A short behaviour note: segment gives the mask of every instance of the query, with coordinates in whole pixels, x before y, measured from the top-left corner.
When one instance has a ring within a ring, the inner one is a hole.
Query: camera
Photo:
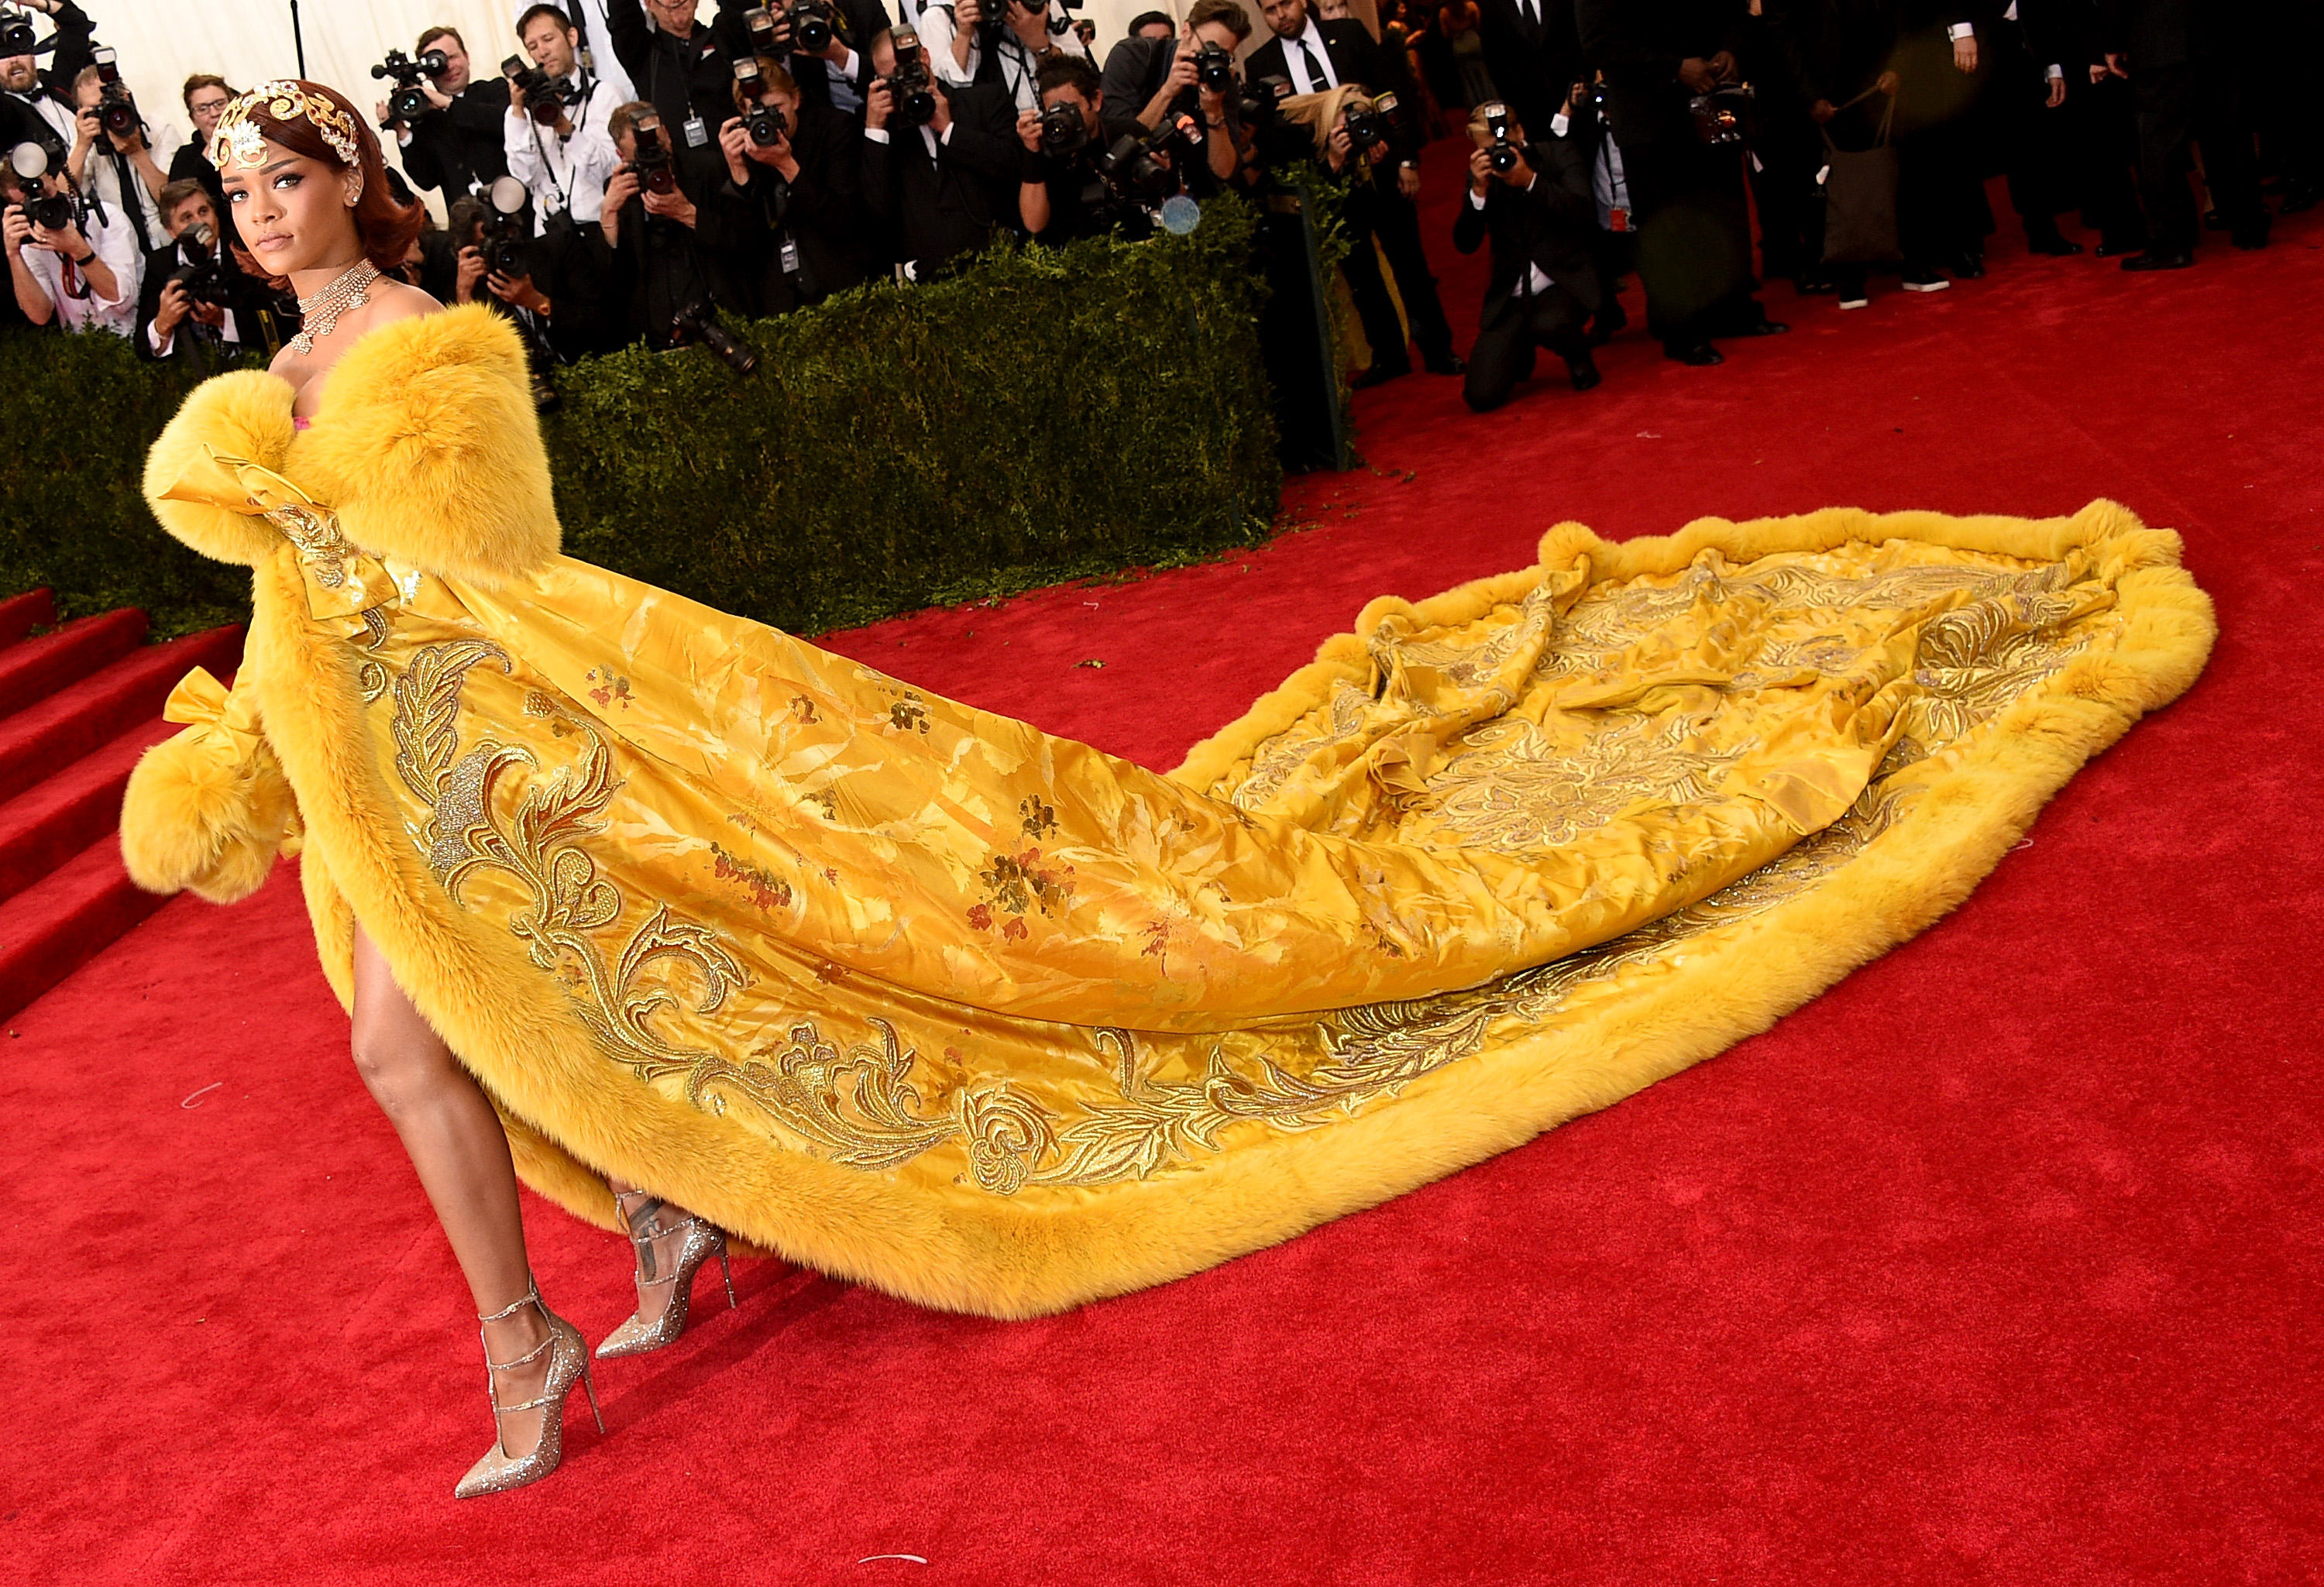
[[[120,78],[114,50],[100,46],[92,52],[100,84],[100,100],[97,110],[105,133],[124,138],[139,130],[142,122],[129,88]]]
[[[420,85],[422,78],[438,78],[450,69],[447,59],[440,51],[425,51],[415,62],[400,50],[388,50],[383,63],[373,65],[369,72],[374,79],[392,78],[396,86],[388,97],[390,123],[412,123],[433,112],[433,107]]]
[[[1077,153],[1089,141],[1086,121],[1081,107],[1072,101],[1061,101],[1042,110],[1039,122],[1039,137],[1044,153],[1054,158],[1064,159]]]
[[[227,265],[212,228],[204,224],[191,228],[173,245],[180,264],[166,279],[182,286],[188,297],[195,303],[216,307],[231,307],[235,273]]]
[[[549,76],[543,69],[519,54],[505,59],[501,69],[515,88],[523,94],[527,114],[540,125],[553,125],[563,115],[566,107],[579,100],[579,90]]]
[[[487,194],[489,212],[479,247],[488,272],[516,280],[532,273],[531,231],[526,207],[530,194],[522,181],[505,174],[493,181]]]
[[[640,179],[641,187],[646,190],[665,195],[676,189],[676,178],[669,148],[663,138],[658,117],[641,115],[634,125],[635,152],[630,165]]]
[[[697,300],[673,316],[669,337],[674,346],[683,346],[697,342],[709,346],[738,374],[748,375],[757,368],[758,357],[723,327],[713,306]]]
[[[42,180],[51,168],[49,152],[41,143],[27,142],[17,144],[11,152],[10,161],[24,197],[22,206],[29,219],[37,226],[59,232],[77,224],[79,214],[78,198],[69,191],[51,194],[42,192]]]
[[[1179,128],[1167,120],[1143,134],[1127,134],[1116,140],[1096,161],[1097,175],[1114,199],[1146,204],[1156,203],[1178,190],[1179,180],[1175,171],[1159,157],[1179,137]]]
[[[936,106],[928,70],[919,58],[919,39],[915,30],[901,27],[891,32],[897,61],[887,81],[893,98],[895,117],[906,127],[922,127],[933,120]],[[802,8],[812,0],[800,0]]]
[[[1510,141],[1510,115],[1506,105],[1496,102],[1480,107],[1485,119],[1490,141],[1486,152],[1490,169],[1499,173],[1506,173],[1514,170],[1520,159],[1520,152]]]
[[[747,9],[742,15],[748,41],[748,50],[752,56],[761,55],[773,56],[782,52],[778,44],[778,25],[773,11],[768,6],[761,5]]]
[[[1745,139],[1745,119],[1756,95],[1750,83],[1720,86],[1709,94],[1692,97],[1688,106],[1699,140],[1705,145],[1713,148],[1739,144]]]
[[[798,0],[792,10],[793,37],[795,49],[811,55],[819,55],[830,46],[837,32],[836,19],[829,0]],[[897,41],[899,51],[902,47],[901,30],[898,32]]]
[[[0,59],[38,53],[33,17],[28,13],[12,12],[0,15]]]
[[[1194,57],[1197,79],[1202,88],[1214,93],[1225,93],[1234,81],[1232,53],[1213,42],[1204,42]]]

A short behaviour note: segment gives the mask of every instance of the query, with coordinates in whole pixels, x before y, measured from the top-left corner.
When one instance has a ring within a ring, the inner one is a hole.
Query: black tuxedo
[[[673,317],[694,304],[706,302],[729,313],[748,314],[755,306],[743,263],[755,220],[744,200],[732,193],[723,176],[713,182],[699,164],[673,162],[678,188],[696,206],[696,225],[690,228],[671,218],[652,216],[644,209],[642,194],[631,197],[618,214],[614,244],[605,244],[602,225],[590,235],[590,245],[610,314],[620,318],[624,343],[641,338],[657,350],[669,346]]]
[[[1574,0],[1533,0],[1530,9],[1519,0],[1478,0],[1484,63],[1501,98],[1530,134],[1548,135],[1553,116],[1563,110],[1573,84],[1589,75],[1574,20]]]
[[[2240,244],[2255,245],[2266,238],[2270,217],[2262,199],[2252,143],[2252,125],[2228,51],[2216,0],[2101,0],[2099,27],[2103,50],[2127,54],[2140,150],[2140,183],[2154,248],[2165,252],[2190,253],[2199,238],[2195,205],[2186,180],[2192,166],[2192,144],[2202,146],[2205,180],[2215,203]]]
[[[226,306],[232,312],[235,340],[222,343],[213,339],[208,328],[199,326],[189,317],[174,330],[167,355],[155,354],[148,331],[159,315],[161,300],[170,277],[185,263],[175,244],[146,252],[132,343],[135,356],[149,361],[162,359],[201,374],[222,373],[226,360],[244,351],[270,352],[267,315],[276,341],[295,333],[299,321],[293,302],[269,290],[260,279],[235,270],[232,278],[235,290]]]
[[[1371,90],[1394,89],[1406,75],[1395,68],[1383,49],[1361,23],[1350,19],[1324,20],[1314,18],[1311,11],[1309,47],[1314,48],[1314,34],[1320,34],[1332,69],[1341,84],[1360,84]],[[1273,36],[1249,55],[1244,69],[1246,81],[1273,76],[1298,84],[1286,62],[1285,41]]]
[[[1530,189],[1521,190],[1496,180],[1489,185],[1482,209],[1462,196],[1452,229],[1455,247],[1466,254],[1489,240],[1490,265],[1479,335],[1471,350],[1463,395],[1470,408],[1480,412],[1498,407],[1533,369],[1537,347],[1547,346],[1571,362],[1588,358],[1587,318],[1606,301],[1592,253],[1596,217],[1586,155],[1580,142],[1551,138],[1528,144],[1525,157],[1536,174]],[[1532,280],[1536,268],[1550,280],[1547,291],[1536,291]]]
[[[723,170],[715,142],[718,128],[734,114],[731,58],[711,29],[697,19],[688,38],[681,40],[650,24],[640,0],[607,0],[607,23],[614,55],[642,101],[653,104],[661,117],[665,139],[681,165],[706,161]],[[685,123],[698,114],[709,140],[699,149],[689,148],[684,134]]]
[[[401,150],[405,173],[418,188],[441,189],[447,200],[482,190],[506,172],[504,131],[511,98],[507,79],[497,77],[473,81],[452,97],[449,108],[425,115],[410,125],[411,142]]]
[[[862,145],[862,191],[866,210],[896,233],[896,258],[916,263],[920,273],[984,247],[998,224],[1013,216],[1024,147],[1016,135],[1014,103],[999,88],[973,86],[946,89],[954,118],[950,135],[931,156],[922,130],[890,120],[885,144],[866,133]]]
[[[772,168],[746,161],[751,181],[742,191],[755,214],[760,233],[753,245],[760,313],[780,314],[862,282],[879,262],[862,200],[862,139],[855,120],[823,104],[803,102],[790,136],[791,151],[800,168],[797,180],[788,181]]]
[[[833,6],[839,38],[855,53],[857,66],[851,82],[858,99],[866,95],[874,76],[871,59],[872,42],[891,28],[891,20],[882,0],[834,0]],[[827,61],[796,51],[784,51],[778,57],[793,77],[803,104],[833,106],[832,79]],[[743,17],[751,6],[747,0],[724,0],[711,24],[711,34],[730,60],[739,60],[751,52],[749,32]],[[719,120],[705,111],[715,131]]]

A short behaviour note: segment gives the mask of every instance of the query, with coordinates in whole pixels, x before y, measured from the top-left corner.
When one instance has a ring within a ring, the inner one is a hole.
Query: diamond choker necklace
[[[300,356],[312,354],[315,338],[330,335],[341,315],[349,309],[364,306],[369,302],[366,288],[383,273],[367,260],[361,260],[312,297],[299,300],[303,328],[291,338],[290,346]]]

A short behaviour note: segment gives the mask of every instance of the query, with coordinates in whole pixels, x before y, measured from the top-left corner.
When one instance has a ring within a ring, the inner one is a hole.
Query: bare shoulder
[[[374,309],[372,323],[379,324],[440,310],[442,306],[426,291],[401,281],[383,280],[374,284],[369,294]]]

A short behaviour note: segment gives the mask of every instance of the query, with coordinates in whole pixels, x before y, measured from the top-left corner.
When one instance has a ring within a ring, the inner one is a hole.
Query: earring
[[[364,189],[364,184],[362,172],[355,172],[348,183],[345,201],[346,207],[352,208],[358,205]]]

